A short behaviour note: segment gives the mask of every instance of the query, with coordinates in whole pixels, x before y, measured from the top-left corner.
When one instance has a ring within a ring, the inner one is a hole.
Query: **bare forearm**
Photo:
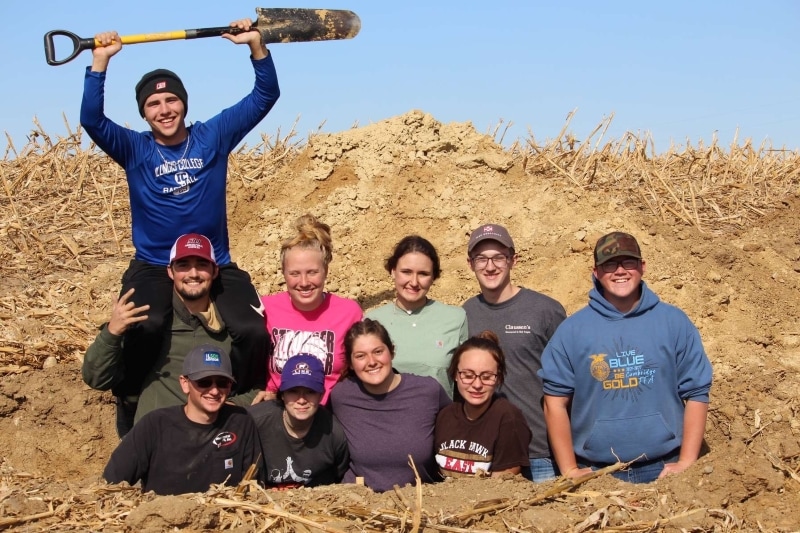
[[[230,27],[237,28],[242,31],[235,34],[224,34],[223,37],[237,44],[248,44],[252,58],[258,60],[266,58],[269,53],[262,41],[261,33],[253,29],[252,21],[248,18],[244,18],[231,22]]]
[[[91,65],[91,71],[96,72],[104,72],[107,70],[110,59],[109,57],[100,57],[94,56]]]
[[[96,72],[106,72],[111,58],[120,51],[122,46],[121,42],[121,38],[116,31],[107,31],[96,34],[94,38],[97,45],[92,51],[92,57],[91,71]]]
[[[707,403],[689,400],[686,404],[684,413],[683,436],[679,460],[681,463],[690,464],[695,462],[699,456],[704,436],[707,417],[708,405]]]
[[[708,404],[701,402],[689,400],[685,405],[683,429],[684,432],[678,462],[665,464],[664,468],[658,478],[662,478],[668,475],[682,472],[694,463],[698,459],[704,436],[707,416]]]
[[[265,45],[260,40],[248,42],[251,53],[251,55],[254,60],[258,60],[266,58],[269,52]]]
[[[552,452],[561,473],[565,475],[578,468],[576,457],[574,451],[569,416],[567,410],[568,398],[545,396],[544,407],[544,413]]]

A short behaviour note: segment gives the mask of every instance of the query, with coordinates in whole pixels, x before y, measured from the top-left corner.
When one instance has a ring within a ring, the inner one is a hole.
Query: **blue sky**
[[[501,120],[513,123],[504,141],[527,137],[529,129],[539,141],[557,136],[569,112],[578,108],[570,130],[581,140],[612,112],[615,117],[606,138],[619,138],[626,132],[651,132],[660,151],[671,143],[709,141],[715,132],[723,144],[730,144],[738,126],[740,139],[768,140],[776,147],[800,148],[800,76],[798,72],[800,3],[788,0],[760,2],[640,2],[497,0],[493,2],[325,0],[311,3],[285,0],[278,6],[352,9],[362,18],[362,32],[352,41],[280,44],[271,45],[282,89],[281,100],[246,142],[252,145],[263,134],[287,133],[299,116],[298,134],[303,137],[324,122],[323,132],[335,132],[421,109],[443,123],[471,121],[479,132],[487,132]],[[42,0],[38,2],[5,0],[0,5],[0,40],[5,76],[0,88],[0,130],[9,133],[19,151],[33,127],[34,115],[52,137],[67,134],[62,115],[76,128],[85,67],[92,61],[88,50],[64,66],[48,66],[44,57],[43,34],[52,29],[66,29],[86,38],[113,28],[123,35],[226,25],[230,20],[255,16],[255,7],[271,7],[256,0],[139,0],[132,2]],[[127,45],[112,61],[107,84],[106,112],[113,120],[142,130],[145,126],[136,109],[133,86],[145,71],[166,67],[180,74],[190,95],[189,120],[204,120],[248,93],[253,77],[245,48],[220,38]]]

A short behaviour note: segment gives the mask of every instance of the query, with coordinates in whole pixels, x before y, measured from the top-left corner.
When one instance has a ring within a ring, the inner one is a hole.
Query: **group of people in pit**
[[[109,319],[87,351],[81,372],[91,387],[114,392],[120,441],[103,474],[109,482],[126,481],[163,494],[203,491],[212,483],[238,483],[255,463],[259,482],[277,488],[361,481],[378,492],[415,480],[410,455],[422,480],[430,483],[445,476],[521,474],[538,483],[560,476],[576,477],[618,461],[633,463],[615,475],[632,482],[646,482],[686,469],[700,456],[713,372],[696,329],[684,312],[659,300],[642,279],[646,265],[635,237],[614,231],[596,241],[589,305],[567,318],[563,306],[548,296],[514,284],[510,276],[519,259],[509,231],[497,224],[484,224],[470,233],[466,258],[481,291],[458,307],[436,302],[426,295],[442,270],[432,242],[415,234],[400,239],[385,264],[396,288],[394,301],[363,314],[358,302],[324,291],[333,251],[330,228],[312,215],[301,216],[281,248],[281,265],[287,291],[261,297],[230,257],[225,200],[228,153],[267,115],[280,94],[272,57],[247,18],[230,24],[244,32],[222,36],[249,48],[256,79],[253,90],[243,100],[207,121],[186,125],[188,95],[179,76],[163,68],[145,74],[135,88],[138,107],[150,130],[138,133],[112,122],[103,112],[104,85],[109,59],[123,47],[117,32],[100,33],[85,80],[80,122],[97,145],[125,169],[131,199],[132,233],[136,254],[124,276]]]

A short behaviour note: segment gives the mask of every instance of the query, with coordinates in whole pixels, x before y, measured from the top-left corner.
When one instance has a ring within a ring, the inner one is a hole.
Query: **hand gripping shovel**
[[[251,31],[259,30],[263,44],[348,39],[356,36],[361,28],[360,18],[353,11],[342,10],[288,8],[256,8],[257,19]],[[62,65],[74,59],[80,52],[100,46],[93,38],[82,38],[66,30],[53,30],[44,34],[44,45],[46,58],[48,65]],[[243,31],[237,28],[225,27],[206,28],[121,36],[122,44],[129,44],[220,36],[225,33],[236,34]],[[68,37],[72,41],[74,49],[68,57],[60,60],[55,59],[54,36]]]

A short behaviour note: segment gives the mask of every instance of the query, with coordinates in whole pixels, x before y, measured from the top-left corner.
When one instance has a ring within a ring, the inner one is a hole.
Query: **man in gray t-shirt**
[[[532,480],[539,483],[558,476],[549,448],[542,405],[542,383],[537,373],[541,366],[542,351],[560,323],[566,318],[566,312],[559,302],[543,294],[511,284],[511,271],[518,261],[513,241],[505,227],[495,224],[484,224],[472,232],[468,246],[468,261],[482,292],[463,303],[468,319],[469,336],[476,335],[486,329],[496,333],[506,358],[507,372],[505,382],[498,391],[499,395],[505,397],[522,411],[533,435],[529,447]]]

